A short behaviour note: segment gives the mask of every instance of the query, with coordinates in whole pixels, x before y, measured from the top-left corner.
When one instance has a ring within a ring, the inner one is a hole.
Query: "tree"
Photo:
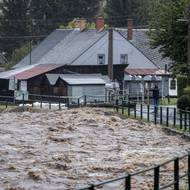
[[[11,55],[10,59],[9,59],[8,63],[5,64],[5,69],[8,70],[22,59],[28,54],[30,53],[35,46],[32,45],[32,42],[28,42],[26,43],[19,48],[16,48]]]
[[[151,38],[151,43],[153,48],[160,47],[160,52],[162,53],[163,57],[168,57],[175,63],[173,69],[175,73],[175,74],[187,72],[189,71],[186,64],[187,62],[187,31],[188,27],[187,26],[187,22],[181,22],[181,19],[184,19],[186,16],[186,10],[187,6],[190,1],[188,0],[169,0],[164,3],[159,3],[152,15],[151,25],[150,25],[152,29],[149,34]]]
[[[6,52],[9,56],[12,53],[15,48],[19,48],[24,42],[26,40],[19,38],[12,38],[14,37],[9,38],[9,36],[24,36],[28,35],[29,28],[28,27],[29,18],[28,16],[30,4],[30,0],[2,0],[2,2],[0,2],[0,8],[2,12],[1,16],[0,17],[0,37],[1,35],[0,41],[0,45],[2,50]]]
[[[48,33],[52,30],[58,27],[60,26],[58,25],[63,25],[67,26],[69,22],[78,17],[93,18],[98,13],[99,7],[101,1],[97,0],[67,0],[34,0],[32,1],[31,10],[31,16],[34,21],[35,19],[35,26],[33,26],[33,31],[34,31],[41,34],[44,33]]]
[[[119,26],[119,27],[123,26],[127,26],[126,25],[127,18],[134,18],[137,16],[139,4],[139,0],[107,0],[105,8],[105,13],[108,18],[112,18],[114,19],[109,19],[109,25],[115,26]]]

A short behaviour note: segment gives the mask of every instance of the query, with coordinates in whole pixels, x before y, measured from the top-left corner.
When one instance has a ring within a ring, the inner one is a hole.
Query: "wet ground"
[[[190,143],[177,135],[166,134],[160,127],[129,119],[122,119],[118,116],[112,114],[111,110],[95,108],[81,108],[77,109],[59,111],[33,110],[23,112],[13,112],[7,111],[0,114],[0,189],[4,190],[63,190],[74,189],[85,186],[94,182],[102,181],[124,175],[125,173],[137,171],[166,161],[176,156],[185,154],[190,148]],[[133,179],[133,189],[152,189],[151,180],[145,182],[146,176],[139,176]],[[173,165],[164,168],[163,175],[163,183],[171,178],[167,176],[172,176]],[[105,186],[104,189],[120,189],[121,184],[116,183],[111,186]],[[184,169],[186,165],[182,163],[180,166]],[[149,179],[153,179],[148,172]]]

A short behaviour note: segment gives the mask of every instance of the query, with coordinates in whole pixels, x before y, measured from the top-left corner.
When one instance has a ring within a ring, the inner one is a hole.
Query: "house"
[[[163,69],[158,66],[163,64],[158,61],[153,62],[144,52],[145,45],[141,47],[139,40],[141,40],[140,34],[145,31],[139,30],[135,30],[130,26],[130,20],[128,29],[104,29],[104,19],[100,17],[96,22],[96,29],[88,29],[86,19],[81,19],[77,22],[78,28],[74,29],[57,29],[48,36],[28,55],[17,64],[11,70],[0,74],[0,93],[12,95],[15,90],[30,92],[30,94],[53,95],[58,96],[77,95],[76,93],[73,94],[69,89],[77,89],[76,85],[84,85],[78,92],[78,96],[83,95],[91,90],[94,95],[104,95],[104,91],[97,88],[96,92],[92,90],[92,86],[96,85],[95,82],[99,85],[103,85],[102,79],[108,78],[113,81],[117,81],[122,88],[124,83],[124,87],[128,88],[128,83],[132,83],[126,80],[126,77],[131,76],[139,76],[142,74],[136,69],[152,71],[148,73],[144,73],[143,77],[148,75],[155,76],[157,72],[163,74]],[[69,83],[67,79],[72,77],[74,81],[75,75],[77,79],[75,84]],[[92,82],[90,85],[88,82],[82,84],[83,78]],[[50,78],[51,78],[58,79],[53,84]],[[169,78],[168,74],[164,73],[168,79]],[[65,90],[57,90],[64,87]],[[96,80],[92,79],[96,75]],[[84,90],[87,86],[89,89]],[[137,42],[139,43],[139,47],[137,46]],[[136,35],[140,37],[135,38]],[[102,83],[98,84],[100,80]],[[170,63],[166,61],[168,65]],[[136,83],[136,81],[131,82]]]
[[[128,20],[128,30],[124,29],[118,29],[118,31],[124,38],[128,40],[128,45],[130,50],[128,54],[129,58],[132,54],[136,54],[135,58],[134,60],[128,59],[128,66],[125,70],[124,85],[124,90],[125,88],[130,97],[135,98],[139,98],[144,100],[145,97],[149,98],[151,94],[150,92],[152,87],[153,88],[156,84],[159,88],[161,97],[177,96],[177,81],[172,76],[168,68],[171,66],[172,62],[169,58],[163,58],[159,51],[159,47],[152,50],[150,43],[150,39],[148,35],[149,29],[133,29],[133,24],[132,20]],[[141,55],[142,56],[137,56],[137,50]],[[133,50],[136,49],[136,51]]]

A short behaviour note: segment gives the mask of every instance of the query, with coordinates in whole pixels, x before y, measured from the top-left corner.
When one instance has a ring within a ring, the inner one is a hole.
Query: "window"
[[[128,64],[128,55],[126,54],[121,54],[120,59],[120,63],[123,64]]]
[[[98,64],[105,64],[105,54],[98,54]]]
[[[176,90],[176,80],[174,79],[173,78],[170,82],[170,89],[172,90]]]

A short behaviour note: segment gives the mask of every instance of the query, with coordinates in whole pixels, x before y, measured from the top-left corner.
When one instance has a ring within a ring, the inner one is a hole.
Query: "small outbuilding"
[[[95,74],[46,74],[46,76],[48,80],[51,87],[55,89],[59,90],[59,88],[63,91],[62,95],[73,97],[81,97],[85,95],[90,96],[105,96],[105,91],[106,79],[102,75],[98,74],[97,75]]]

